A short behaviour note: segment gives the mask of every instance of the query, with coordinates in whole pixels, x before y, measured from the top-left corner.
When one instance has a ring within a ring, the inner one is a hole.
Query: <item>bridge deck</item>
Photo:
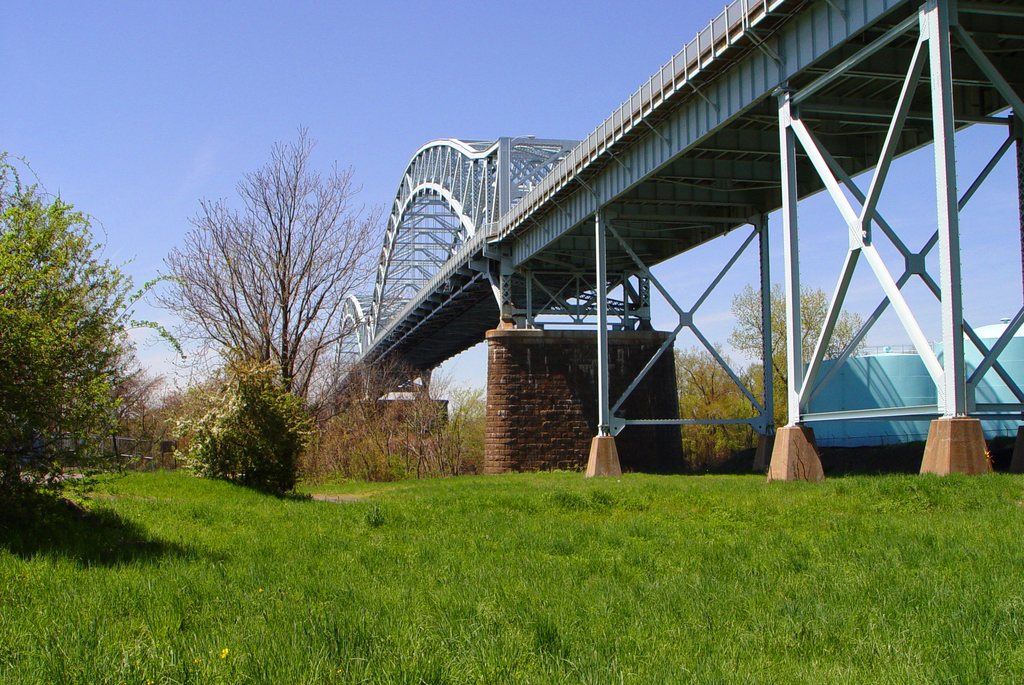
[[[752,49],[700,84],[679,103],[667,102],[669,110],[610,145],[606,158],[596,162],[552,193],[546,203],[535,198],[529,220],[508,216],[499,234],[512,241],[515,265],[529,268],[548,263],[553,256],[580,269],[593,269],[594,252],[589,220],[598,206],[606,207],[647,264],[655,264],[685,251],[781,206],[777,100],[772,95],[781,82],[797,91],[900,22],[913,19],[919,3],[878,1],[861,3],[806,3],[796,12],[792,3],[779,7],[793,11],[763,44],[767,50]],[[836,80],[801,107],[802,116],[849,174],[861,172],[876,164],[916,38],[908,36],[886,46],[852,72]],[[1024,21],[1013,2],[985,3],[992,13],[963,13],[960,20],[1018,90],[1024,82]],[[959,126],[965,126],[1005,109],[1005,104],[964,50],[954,50],[955,104]],[[900,155],[931,142],[931,114],[926,76],[918,93],[897,151]],[[799,160],[800,198],[821,191],[822,185],[804,157]],[[609,253],[609,271],[628,266],[627,255]],[[861,17],[852,15],[857,7],[865,9]]]

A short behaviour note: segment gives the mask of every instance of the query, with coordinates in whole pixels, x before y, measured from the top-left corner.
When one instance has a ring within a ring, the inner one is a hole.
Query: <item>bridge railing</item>
[[[734,0],[671,59],[565,157],[539,185],[522,198],[516,206],[502,217],[489,237],[500,238],[514,230],[526,216],[534,212],[579,173],[670,97],[690,82],[692,78],[710,65],[723,52],[748,35],[749,31],[771,13],[794,0]]]

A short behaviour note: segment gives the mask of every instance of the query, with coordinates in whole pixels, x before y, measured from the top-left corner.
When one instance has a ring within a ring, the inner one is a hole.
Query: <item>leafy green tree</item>
[[[749,400],[711,354],[701,347],[675,351],[675,362],[679,397],[680,417],[684,419],[733,419],[754,417],[755,412]],[[700,468],[726,459],[734,453],[752,446],[752,431],[748,425],[692,425],[684,427],[682,433],[684,456],[691,468]],[[741,378],[750,387],[755,387],[748,380]]]
[[[774,284],[771,289],[770,298],[771,313],[770,330],[772,345],[772,370],[776,425],[784,425],[787,420],[787,373],[785,307],[785,294],[780,284]],[[762,353],[762,324],[760,291],[748,285],[733,299],[732,312],[735,318],[735,325],[729,341],[734,349],[760,361]],[[823,290],[803,286],[801,290],[801,337],[804,364],[808,363],[818,340],[828,312],[829,297]],[[837,357],[853,338],[862,325],[862,319],[858,314],[844,311],[840,314],[831,340],[825,351],[825,359]],[[760,376],[760,364],[755,369]]]
[[[312,422],[304,407],[303,400],[286,390],[279,374],[279,367],[273,364],[248,361],[231,362],[206,389],[196,389],[195,416],[183,422],[182,429],[190,435],[188,456],[197,472],[207,477],[224,479],[267,492],[282,494],[293,489],[296,483],[299,459],[308,442],[312,429]]]
[[[58,476],[67,465],[90,465],[100,461],[114,424],[117,401],[113,392],[126,346],[125,330],[130,326],[131,280],[115,266],[102,259],[92,237],[88,218],[58,197],[48,198],[35,185],[25,185],[5,154],[0,154],[0,375],[0,497],[13,494],[26,486],[60,482]]]

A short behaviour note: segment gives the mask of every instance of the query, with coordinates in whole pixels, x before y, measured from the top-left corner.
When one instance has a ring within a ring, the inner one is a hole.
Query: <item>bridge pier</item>
[[[581,469],[587,466],[593,438],[598,432],[598,362],[594,354],[597,332],[582,330],[497,329],[487,332],[488,358],[487,417],[485,452],[485,473],[543,470],[559,468]],[[615,438],[605,437],[617,451],[622,471],[675,472],[682,470],[682,447],[678,426],[627,426]],[[678,416],[678,402],[673,354],[665,353],[619,410],[621,416],[640,419]],[[622,393],[670,334],[656,331],[608,331],[610,388],[613,394]],[[607,457],[609,446],[602,443],[599,456]]]

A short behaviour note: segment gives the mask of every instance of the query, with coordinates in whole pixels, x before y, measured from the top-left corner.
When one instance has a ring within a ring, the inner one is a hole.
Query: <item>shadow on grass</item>
[[[925,446],[924,442],[909,443],[878,446],[850,447],[819,447],[819,454],[826,477],[853,475],[899,474],[919,474]],[[751,473],[755,450],[751,448],[738,453],[724,461],[689,473],[744,474]],[[1005,472],[1009,470],[1015,441],[1014,437],[995,437],[986,441],[994,472]]]
[[[850,475],[910,474],[919,472],[924,446],[923,442],[885,446],[848,448],[838,447],[825,447],[818,450],[826,477],[833,477]],[[751,448],[737,453],[730,458],[718,464],[707,467],[706,472],[720,474],[753,474],[753,463],[755,450]]]
[[[0,503],[0,547],[22,558],[29,558],[42,555],[73,560],[84,566],[107,566],[138,563],[152,563],[164,558],[197,558],[201,552],[190,546],[185,546],[151,537],[142,527],[108,509],[90,510],[70,500],[46,494],[29,493],[21,495],[14,501]]]

